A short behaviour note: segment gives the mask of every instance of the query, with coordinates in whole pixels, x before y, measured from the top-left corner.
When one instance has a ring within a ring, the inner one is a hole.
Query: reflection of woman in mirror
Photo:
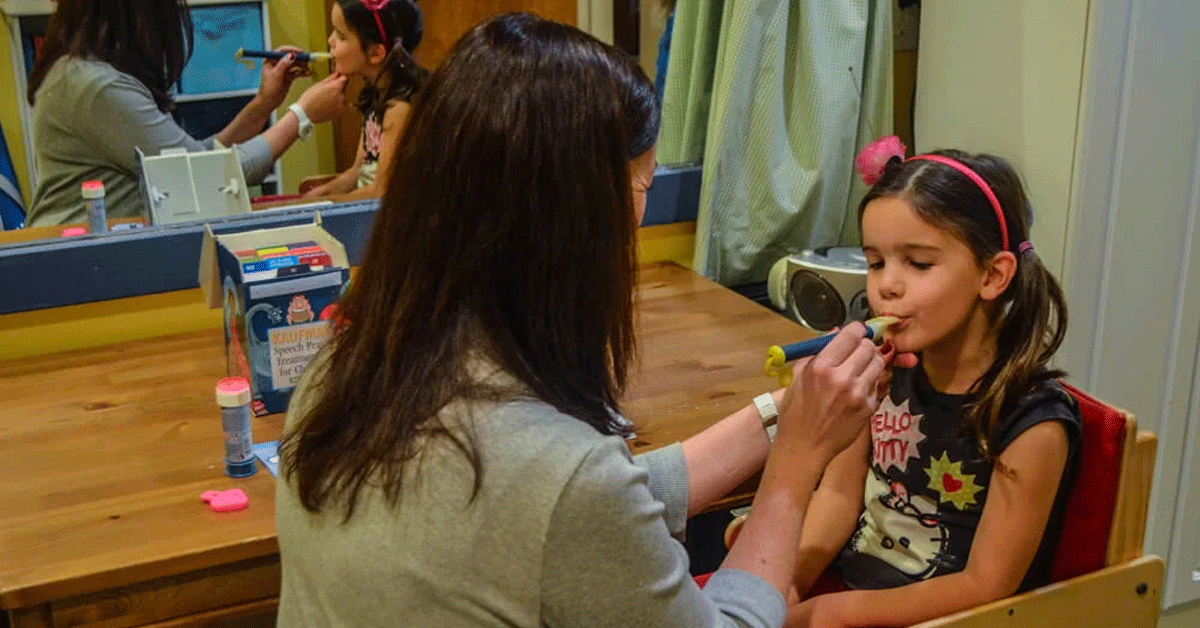
[[[185,0],[59,0],[30,80],[28,96],[32,104],[38,179],[28,220],[29,227],[85,221],[79,186],[84,180],[99,179],[104,183],[109,217],[137,217],[147,213],[139,191],[135,146],[148,155],[157,155],[165,148],[181,148],[198,151],[234,145],[248,184],[260,183],[272,168],[272,163],[313,124],[330,120],[341,112],[345,78],[336,75],[315,84],[299,96],[298,105],[263,132],[272,112],[283,103],[294,78],[310,73],[290,57],[264,63],[258,93],[223,130],[204,140],[195,140],[174,121],[172,93],[192,53],[193,27]]]

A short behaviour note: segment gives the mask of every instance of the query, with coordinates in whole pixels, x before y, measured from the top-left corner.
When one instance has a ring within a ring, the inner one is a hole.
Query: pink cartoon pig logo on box
[[[306,297],[302,294],[298,294],[292,297],[287,314],[287,323],[291,325],[310,322],[314,320],[314,313],[310,303]]]

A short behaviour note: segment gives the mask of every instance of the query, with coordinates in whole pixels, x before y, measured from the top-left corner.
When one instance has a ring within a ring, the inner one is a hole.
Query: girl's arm
[[[340,194],[354,190],[357,183],[358,172],[365,159],[365,150],[360,140],[357,151],[355,161],[352,166],[325,183],[313,188],[304,194],[305,197],[316,197],[334,194]]]
[[[794,580],[797,592],[803,596],[845,543],[852,533],[863,508],[863,497],[871,441],[869,425],[859,435],[853,444],[836,456],[827,467],[810,504],[804,523]]]
[[[885,627],[910,625],[970,608],[1011,595],[1017,590],[1037,551],[1051,511],[1068,455],[1068,439],[1064,427],[1054,420],[1034,425],[1015,439],[997,458],[1010,472],[993,472],[981,520],[964,570],[890,590],[842,592],[810,599],[789,613],[789,619],[798,619],[798,626],[807,617],[812,628]]]
[[[411,110],[409,103],[402,101],[397,101],[390,104],[385,112],[381,132],[381,140],[379,157],[375,180],[372,184],[364,187],[371,189],[371,196],[382,196],[387,187],[387,182],[393,157]]]
[[[354,189],[348,193],[339,195],[335,200],[340,201],[356,200],[381,197],[387,188],[387,179],[390,174],[391,162],[411,108],[407,102],[397,101],[389,105],[385,113],[381,131],[380,155],[377,164],[375,181],[365,186]]]

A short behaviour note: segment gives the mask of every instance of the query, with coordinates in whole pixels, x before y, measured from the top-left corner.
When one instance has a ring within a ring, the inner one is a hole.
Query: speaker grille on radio
[[[791,294],[797,317],[804,324],[814,329],[822,331],[830,330],[846,320],[846,308],[837,290],[818,274],[808,270],[799,270],[791,277]]]

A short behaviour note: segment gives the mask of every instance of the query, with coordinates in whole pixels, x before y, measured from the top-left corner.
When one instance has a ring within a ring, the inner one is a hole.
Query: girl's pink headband
[[[381,39],[385,46],[390,46],[386,33],[379,11],[388,4],[389,0],[360,0],[365,7],[371,10],[378,28]]]
[[[921,160],[937,162],[955,169],[975,183],[989,200],[999,224],[1002,241],[1002,250],[1011,252],[1006,220],[1000,203],[991,188],[983,178],[963,163],[945,156],[928,154],[917,155],[904,160],[905,146],[897,136],[887,136],[874,141],[863,149],[855,159],[855,169],[867,185],[874,185],[881,177],[889,161],[894,158],[906,161]],[[1019,244],[1018,251],[1023,253],[1033,248],[1030,242],[1026,241]]]

